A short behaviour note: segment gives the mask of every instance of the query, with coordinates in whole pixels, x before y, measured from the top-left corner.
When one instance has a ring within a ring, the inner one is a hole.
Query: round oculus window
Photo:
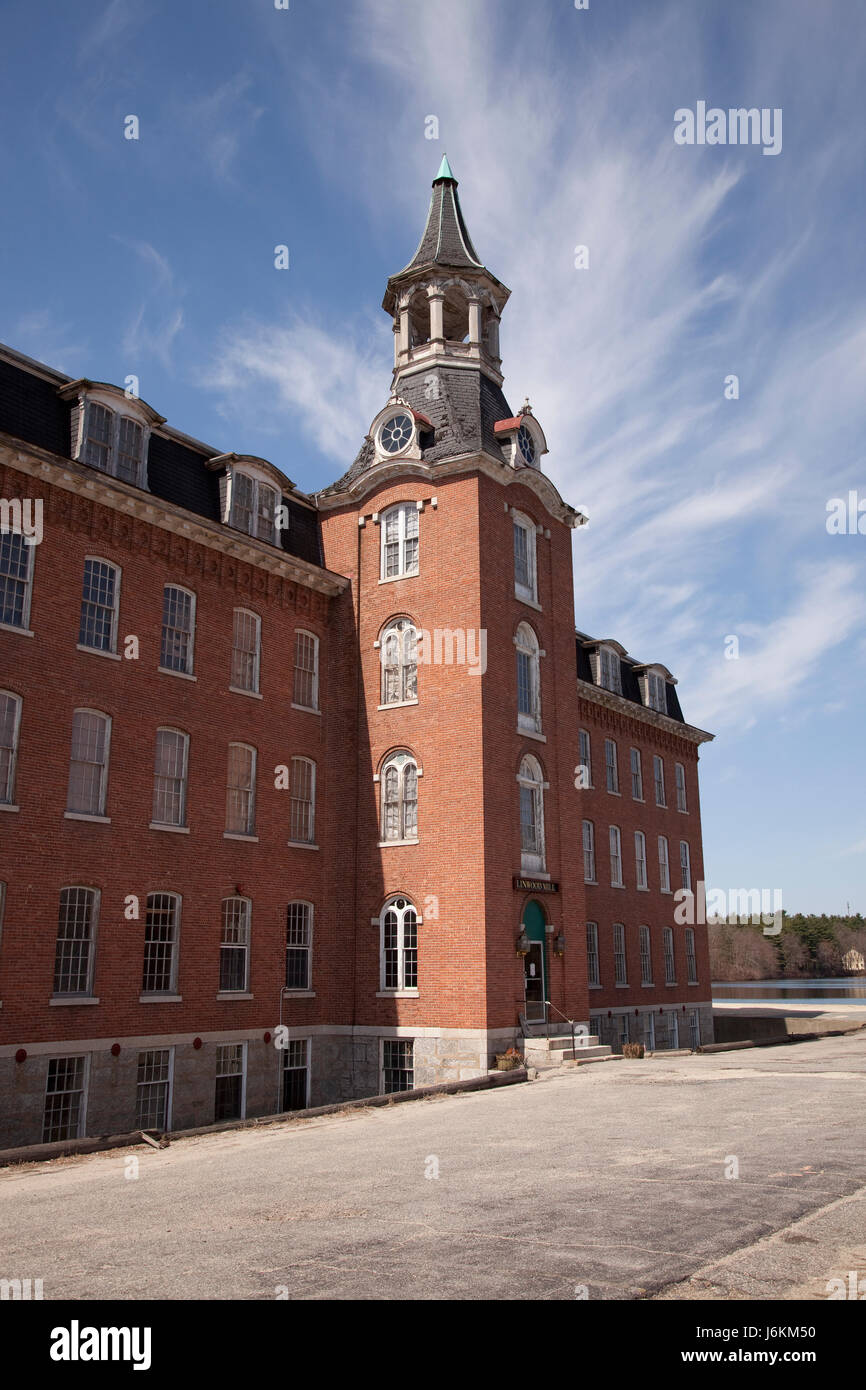
[[[536,455],[536,450],[534,441],[531,433],[525,424],[520,426],[517,437],[519,448],[525,463],[530,466],[535,463]]]
[[[413,433],[413,422],[411,416],[404,412],[391,416],[381,427],[379,436],[381,449],[388,454],[396,454],[410,443]]]

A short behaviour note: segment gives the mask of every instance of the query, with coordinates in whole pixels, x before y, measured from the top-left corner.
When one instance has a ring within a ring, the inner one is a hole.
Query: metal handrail
[[[545,1004],[556,1012],[562,1019],[570,1024],[572,1036],[572,1050],[576,1057],[575,1020],[569,1018],[553,1004],[550,1000],[546,999]],[[547,1035],[549,1040],[550,1035],[549,1030],[549,1019],[548,1022],[548,1031]]]

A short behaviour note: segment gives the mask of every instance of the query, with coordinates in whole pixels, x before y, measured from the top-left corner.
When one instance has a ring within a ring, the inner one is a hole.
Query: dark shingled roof
[[[622,697],[645,708],[640,692],[637,670],[643,664],[627,656],[620,659],[620,676]],[[593,639],[579,632],[576,636],[576,665],[578,678],[594,685],[588,647],[584,644],[602,639]],[[669,718],[685,723],[675,685],[671,682],[665,681],[666,699],[666,713]]]
[[[497,458],[501,458],[502,442],[493,431],[496,421],[511,416],[512,412],[501,388],[482,372],[436,365],[428,371],[401,378],[397,388],[401,398],[414,410],[427,416],[434,428],[419,433],[422,461],[432,463],[483,450]],[[375,459],[374,443],[367,437],[350,469],[337,482],[322,490],[321,496],[341,492],[372,465]],[[432,374],[438,378],[439,393],[437,398],[429,399],[429,379]]]
[[[417,251],[408,265],[390,280],[397,280],[423,266],[436,265],[452,268],[483,268],[468,232],[462,212],[457,191],[457,180],[452,176],[440,174],[434,182],[426,226]]]

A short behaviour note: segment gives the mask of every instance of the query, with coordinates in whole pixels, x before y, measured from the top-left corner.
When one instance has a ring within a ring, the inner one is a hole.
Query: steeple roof
[[[464,220],[457,192],[458,182],[454,176],[445,154],[432,186],[433,190],[425,229],[416,253],[408,265],[391,279],[399,279],[422,266],[438,265],[444,268],[463,268],[484,269],[473,245]]]

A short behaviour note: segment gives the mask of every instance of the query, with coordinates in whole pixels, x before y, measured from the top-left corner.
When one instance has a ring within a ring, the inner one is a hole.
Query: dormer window
[[[529,466],[537,466],[537,452],[535,442],[531,433],[524,423],[518,431],[517,440],[519,450],[525,464]]]
[[[621,694],[620,661],[618,654],[610,647],[601,647],[599,654],[599,684],[604,688],[614,693]]]
[[[412,441],[414,434],[414,423],[412,417],[404,410],[391,415],[381,424],[378,435],[378,446],[381,452],[390,456],[396,455],[406,449]]]
[[[541,455],[548,451],[542,430],[532,414],[528,402],[518,415],[494,422],[494,434],[501,443],[503,460],[515,469],[528,467],[539,470]]]
[[[66,384],[58,393],[64,399],[72,402],[71,436],[72,457],[122,482],[138,487],[147,488],[147,454],[151,426],[164,423],[164,419],[138,397],[131,397],[117,387],[82,380]]]
[[[245,473],[235,472],[232,476],[230,525],[249,535],[272,543],[276,541],[276,514],[280,499],[277,490],[266,483]]]
[[[650,708],[663,713],[667,713],[666,686],[664,678],[657,673],[649,672],[647,678],[648,703]]]

